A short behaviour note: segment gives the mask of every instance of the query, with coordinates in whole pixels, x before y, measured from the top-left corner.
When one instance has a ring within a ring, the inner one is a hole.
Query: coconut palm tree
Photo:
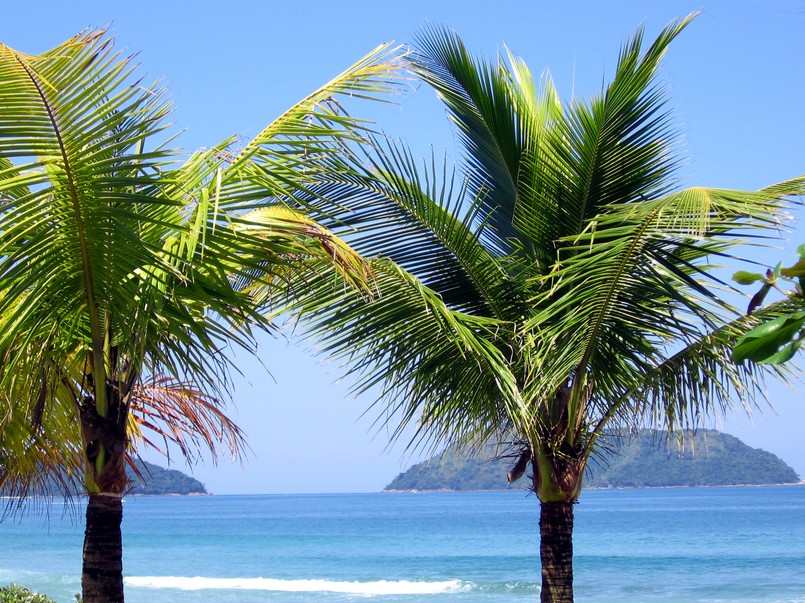
[[[473,58],[455,33],[437,28],[423,31],[412,60],[412,71],[436,90],[458,132],[464,154],[457,179],[431,166],[421,170],[408,151],[390,142],[382,154],[366,155],[366,179],[335,179],[324,187],[319,211],[364,257],[372,257],[379,295],[368,305],[344,289],[321,289],[304,282],[295,295],[309,335],[315,337],[321,351],[345,363],[357,381],[357,391],[373,390],[399,436],[406,425],[417,425],[416,435],[428,443],[500,441],[513,444],[512,482],[531,468],[531,487],[540,502],[542,602],[573,601],[572,547],[573,509],[578,500],[588,460],[612,427],[650,421],[672,429],[697,424],[701,418],[738,403],[749,405],[762,375],[755,365],[733,363],[730,343],[751,324],[718,295],[723,284],[709,269],[748,237],[776,224],[788,196],[803,193],[803,177],[754,192],[711,188],[681,188],[675,174],[679,164],[678,131],[665,104],[666,92],[655,75],[667,47],[693,17],[670,23],[653,42],[644,45],[642,29],[623,46],[612,82],[590,100],[563,104],[549,78],[537,83],[524,63],[511,54],[492,63]]]
[[[136,79],[131,59],[117,53],[105,31],[87,31],[40,55],[29,55],[0,44],[0,456],[0,485],[21,496],[53,475],[64,482],[80,478],[88,495],[82,588],[85,603],[123,602],[121,526],[121,497],[127,489],[125,466],[139,444],[174,442],[188,456],[200,448],[241,450],[241,432],[226,417],[222,403],[229,391],[230,350],[234,347],[253,348],[252,330],[270,328],[249,289],[280,290],[296,278],[310,278],[327,264],[349,283],[367,291],[365,263],[342,242],[311,220],[277,203],[280,196],[292,199],[323,175],[344,165],[331,159],[347,142],[361,137],[361,129],[342,111],[335,98],[341,94],[369,97],[386,92],[395,56],[383,45],[277,119],[241,149],[233,139],[197,153],[181,164],[178,152],[154,141],[165,133],[170,106],[160,85]]]

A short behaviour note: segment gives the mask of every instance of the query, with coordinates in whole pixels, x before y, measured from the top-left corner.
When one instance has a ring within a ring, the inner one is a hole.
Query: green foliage
[[[615,442],[617,448],[611,452],[593,460],[586,482],[590,487],[632,487],[705,486],[779,484],[799,482],[799,478],[795,471],[777,456],[764,450],[751,448],[733,436],[711,430],[703,430],[692,433],[685,433],[682,440],[670,439],[663,433],[647,430],[632,438],[625,438],[620,442]]]
[[[353,285],[365,283],[364,264],[352,250],[303,214],[290,210],[284,201],[337,169],[333,155],[362,134],[364,124],[347,116],[335,99],[341,95],[375,98],[391,91],[396,55],[387,45],[381,46],[269,124],[243,147],[234,137],[189,156],[167,144],[170,108],[163,85],[141,80],[136,64],[116,50],[106,30],[88,30],[39,56],[19,52],[0,43],[0,262],[0,418],[0,480],[21,498],[51,477],[82,475],[88,492],[120,491],[125,482],[119,457],[137,446],[166,442],[193,459],[200,448],[239,454],[243,445],[242,433],[223,413],[230,392],[231,348],[254,349],[252,328],[272,328],[262,311],[270,293],[326,265]]]
[[[204,484],[192,477],[177,470],[171,470],[140,460],[136,460],[137,473],[131,466],[126,466],[126,472],[129,482],[129,488],[125,493],[136,495],[175,495],[208,494]],[[46,496],[58,490],[57,484],[51,484],[45,483],[42,491],[32,490],[30,494],[36,496]],[[74,481],[68,485],[65,493],[71,495],[79,495],[84,491],[80,483]],[[5,496],[10,493],[0,487],[0,496]]]
[[[243,146],[233,137],[189,156],[167,144],[170,108],[163,85],[142,80],[135,62],[118,52],[106,30],[88,30],[49,51],[33,56],[0,44],[0,287],[0,482],[19,498],[68,476],[65,488],[81,477],[88,492],[121,491],[126,482],[120,457],[139,445],[170,444],[193,459],[200,448],[237,455],[242,451],[243,435],[223,412],[230,392],[231,350],[236,347],[254,350],[252,328],[272,328],[262,312],[267,297],[290,279],[318,273],[322,263],[358,287],[366,277],[361,259],[334,236],[283,202],[334,170],[342,170],[332,157],[363,133],[364,124],[347,116],[335,99],[341,95],[376,97],[391,90],[389,78],[395,70],[395,52],[383,45],[280,116]]]
[[[574,500],[579,477],[603,430],[638,423],[680,429],[697,425],[701,418],[734,406],[752,407],[765,375],[757,366],[736,364],[731,357],[734,341],[752,325],[721,297],[722,282],[711,272],[713,257],[730,257],[748,229],[757,238],[771,237],[791,196],[805,192],[805,176],[755,191],[695,187],[679,190],[676,171],[681,161],[676,128],[657,71],[667,48],[691,21],[692,16],[671,22],[654,41],[644,40],[642,28],[624,44],[613,78],[598,95],[562,104],[550,78],[537,82],[523,61],[508,53],[492,61],[476,58],[453,31],[441,28],[423,30],[410,63],[415,73],[435,89],[445,106],[465,152],[455,172],[432,163],[421,168],[408,150],[393,143],[363,163],[371,168],[364,179],[336,180],[315,208],[366,257],[381,258],[372,263],[381,295],[370,305],[344,289],[301,287],[295,299],[318,347],[346,365],[358,381],[357,391],[379,391],[389,415],[404,424],[419,423],[416,435],[439,442],[484,441],[492,436],[521,440],[546,467],[536,485],[541,500]]]
[[[763,283],[760,289],[751,300],[747,311],[749,315],[763,303],[768,293],[774,288],[781,292],[791,304],[785,314],[765,321],[741,337],[735,345],[733,357],[737,362],[750,361],[769,364],[779,364],[789,361],[799,350],[805,341],[805,311],[801,310],[805,303],[803,292],[805,285],[805,244],[798,246],[797,252],[800,260],[785,269],[780,263],[773,270],[769,270],[764,274],[739,271],[733,275],[733,280],[743,285],[749,285],[759,282]],[[794,285],[794,290],[782,290],[780,285],[786,282]]]
[[[733,436],[709,430],[685,433],[682,441],[670,440],[665,433],[654,430],[641,430],[638,435],[631,437],[608,434],[602,453],[591,460],[585,480],[585,486],[604,488],[643,487],[748,485],[794,483],[800,481],[796,472],[782,460],[769,452],[751,448]],[[415,465],[399,475],[386,486],[386,490],[422,491],[437,490],[503,490],[521,487],[507,483],[506,475],[512,464],[512,459],[496,459],[490,449],[476,456],[461,455],[452,447],[437,456]]]
[[[0,588],[0,603],[56,603],[53,599],[40,594],[35,593],[24,587],[13,584],[9,586]]]
[[[780,316],[761,324],[745,334],[737,343],[734,350],[734,357],[736,361],[740,362],[748,359],[758,363],[777,364],[786,362],[792,358],[800,348],[805,337],[803,329],[805,322],[805,311],[797,311],[784,316]]]
[[[0,483],[15,501],[54,485],[64,492],[80,480],[87,495],[123,494],[127,486],[126,457],[144,445],[163,451],[170,446],[193,461],[200,449],[237,456],[244,450],[243,432],[226,416],[235,348],[255,351],[254,330],[274,327],[264,313],[267,301],[293,280],[315,277],[322,268],[331,269],[341,283],[368,291],[365,264],[346,244],[285,202],[344,167],[335,157],[364,135],[365,123],[347,116],[337,98],[343,96],[378,99],[394,87],[389,81],[396,69],[396,53],[384,44],[285,112],[244,145],[234,137],[188,156],[167,143],[170,108],[164,87],[137,75],[137,62],[115,50],[107,30],[87,30],[49,51],[34,56],[0,44],[0,411]],[[91,603],[123,601],[118,524],[91,526],[88,512],[85,546],[84,597]],[[111,545],[97,548],[107,537]]]
[[[166,469],[144,461],[135,461],[141,477],[137,476],[131,468],[126,468],[129,479],[134,485],[130,492],[131,494],[150,495],[173,495],[206,494],[207,491],[203,483],[188,475],[177,470]]]

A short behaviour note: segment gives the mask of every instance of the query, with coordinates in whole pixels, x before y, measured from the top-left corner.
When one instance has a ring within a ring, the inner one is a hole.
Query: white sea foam
[[[306,580],[285,580],[262,578],[220,578],[164,576],[134,576],[125,578],[126,586],[163,589],[168,588],[184,590],[226,589],[271,591],[284,592],[330,592],[360,595],[420,595],[456,592],[470,588],[459,580],[443,581],[380,581],[364,582],[332,581],[316,579]]]

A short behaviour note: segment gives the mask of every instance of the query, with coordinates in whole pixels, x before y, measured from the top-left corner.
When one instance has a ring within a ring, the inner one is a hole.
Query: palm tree
[[[754,192],[703,188],[680,189],[675,173],[679,164],[678,137],[655,74],[667,47],[693,17],[672,22],[644,49],[642,29],[624,45],[612,82],[587,102],[562,103],[549,78],[538,84],[522,61],[512,55],[493,63],[472,58],[457,35],[439,28],[424,31],[412,60],[413,72],[437,90],[465,150],[458,180],[433,167],[420,170],[408,151],[389,142],[384,153],[366,155],[366,179],[334,179],[320,190],[326,201],[312,204],[363,256],[372,258],[379,294],[369,305],[343,289],[298,287],[295,301],[321,351],[347,364],[360,392],[379,388],[378,400],[399,436],[412,423],[426,443],[499,441],[513,444],[512,481],[531,468],[531,486],[540,503],[542,602],[573,601],[572,554],[573,515],[588,460],[612,427],[650,421],[672,429],[693,424],[738,402],[749,405],[762,375],[754,364],[738,365],[731,360],[731,342],[751,324],[717,295],[723,284],[709,270],[748,237],[775,225],[787,197],[804,192],[804,177]]]
[[[368,292],[366,266],[354,252],[315,222],[277,203],[280,196],[292,198],[327,173],[344,167],[332,159],[347,141],[359,139],[363,130],[337,105],[337,95],[372,97],[389,90],[388,77],[395,68],[394,53],[384,45],[288,111],[241,149],[230,140],[178,162],[179,153],[153,141],[166,130],[169,108],[163,89],[135,78],[131,60],[116,53],[104,31],[87,31],[38,56],[27,55],[0,44],[0,361],[0,485],[21,496],[53,475],[65,483],[80,477],[88,495],[82,588],[85,603],[123,601],[121,526],[121,497],[127,489],[125,466],[139,444],[174,442],[188,456],[200,448],[241,450],[241,432],[227,419],[222,402],[229,392],[230,348],[253,348],[252,330],[272,327],[260,313],[251,287],[277,292],[296,278],[311,278],[326,264],[350,283]]]

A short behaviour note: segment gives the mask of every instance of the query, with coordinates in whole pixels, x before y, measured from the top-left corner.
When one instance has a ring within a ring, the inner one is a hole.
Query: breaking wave
[[[223,578],[160,576],[132,576],[124,579],[127,586],[144,588],[192,590],[227,589],[287,592],[329,592],[359,595],[424,595],[457,592],[469,589],[468,585],[458,580],[442,581],[388,581],[384,580],[367,582],[349,581],[332,581],[319,579],[301,580],[286,580],[263,578]]]

